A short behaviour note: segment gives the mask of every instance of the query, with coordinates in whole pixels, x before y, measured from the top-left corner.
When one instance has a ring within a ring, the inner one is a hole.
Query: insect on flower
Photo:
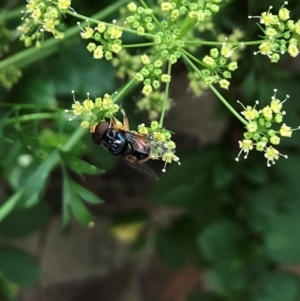
[[[149,135],[137,133],[129,130],[129,122],[124,110],[120,109],[123,115],[123,124],[121,124],[113,115],[110,122],[102,121],[95,126],[91,126],[91,131],[93,140],[97,145],[101,145],[112,154],[114,155],[141,173],[145,175],[150,179],[159,180],[158,176],[156,174],[145,162],[150,159],[154,159],[154,154],[162,154],[165,150],[165,146]]]

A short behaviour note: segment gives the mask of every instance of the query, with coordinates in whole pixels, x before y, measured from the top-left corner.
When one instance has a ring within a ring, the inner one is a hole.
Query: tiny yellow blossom
[[[117,39],[121,38],[123,32],[121,28],[117,26],[115,26],[111,28],[110,31],[110,38],[113,39]]]
[[[93,57],[96,59],[100,59],[103,58],[103,47],[101,46],[97,46],[93,53]]]
[[[280,112],[282,108],[282,104],[279,99],[273,99],[271,102],[270,106],[271,110],[275,113],[280,113]]]
[[[142,92],[144,95],[148,95],[151,94],[151,93],[153,90],[151,85],[145,85],[142,90]]]
[[[255,133],[257,131],[258,127],[256,122],[251,122],[246,125],[246,129],[247,129],[249,133]]]
[[[272,44],[269,42],[263,42],[259,47],[261,54],[266,55],[271,55],[272,53]]]
[[[117,54],[122,50],[122,46],[118,44],[113,44],[110,46],[110,50],[115,53]]]
[[[286,137],[291,137],[292,135],[292,131],[291,127],[287,126],[285,125],[287,124],[283,124],[280,129],[279,131],[281,136]]]
[[[230,82],[225,79],[223,79],[219,81],[219,84],[221,88],[228,90],[228,88],[230,84]]]
[[[97,31],[100,33],[104,33],[106,29],[106,24],[103,22],[99,22],[97,26]]]
[[[247,158],[250,151],[251,150],[253,149],[253,144],[252,140],[247,139],[243,139],[245,140],[239,141],[239,148],[241,148],[241,149],[238,155],[235,159],[237,161],[239,161],[239,158],[242,152],[246,153],[245,154],[244,158],[246,159]]]
[[[290,18],[289,14],[290,12],[287,8],[283,7],[279,10],[279,14],[278,15],[281,20],[285,20],[284,21],[289,19]]]
[[[81,32],[80,34],[83,39],[89,39],[93,36],[94,32],[94,29],[88,26],[89,27],[85,27],[85,31]]]
[[[71,3],[71,1],[69,0],[58,0],[58,8],[62,10],[66,10],[70,7]]]
[[[162,2],[161,5],[161,11],[170,11],[173,7],[173,5],[169,2]]]
[[[230,45],[228,45],[224,43],[222,47],[221,48],[221,55],[222,55],[226,58],[228,58],[232,56],[233,52],[232,46]]]
[[[149,55],[144,54],[140,57],[143,64],[146,65],[150,64],[150,60],[148,56]]]
[[[267,106],[263,108],[261,112],[262,112],[262,114],[265,118],[266,120],[270,121],[272,119],[273,115],[272,108],[271,110],[270,106]]]
[[[136,12],[137,8],[137,5],[133,2],[132,2],[128,4],[127,7],[130,12]]]
[[[113,106],[114,103],[113,102],[111,95],[107,94],[105,94],[103,99],[102,102],[102,107],[107,110],[108,109],[112,106]]]
[[[247,106],[245,109],[245,111],[241,112],[242,116],[243,114],[246,120],[250,120],[250,121],[255,119],[257,118],[259,114],[257,110],[256,110],[254,105],[253,109],[251,106]]]
[[[140,134],[144,134],[144,135],[148,134],[148,130],[144,123],[142,125],[141,123],[138,127],[138,131]]]
[[[83,104],[84,108],[88,111],[90,111],[94,109],[94,102],[92,100],[88,99],[84,100]]]
[[[83,108],[79,101],[75,101],[74,105],[73,103],[72,106],[72,110],[74,115],[77,116],[82,114],[83,110]]]
[[[287,158],[287,156],[285,155],[281,155],[278,150],[277,150],[271,146],[269,147],[265,150],[265,154],[264,155],[266,159],[267,157],[267,166],[270,167],[271,165],[272,164],[270,163],[275,164],[275,160],[277,160],[279,159],[279,155],[283,156],[283,157]]]
[[[289,44],[288,49],[289,50],[287,50],[290,55],[290,56],[295,57],[299,54],[299,50],[297,45],[293,44]]]
[[[275,135],[270,138],[270,143],[272,143],[274,145],[279,145],[280,141],[280,138],[277,136]]]

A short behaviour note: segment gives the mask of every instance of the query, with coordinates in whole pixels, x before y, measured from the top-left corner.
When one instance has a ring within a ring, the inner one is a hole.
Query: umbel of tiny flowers
[[[34,40],[37,48],[41,48],[44,38],[44,33],[47,32],[51,33],[54,37],[58,39],[62,39],[65,35],[59,29],[61,22],[61,16],[66,14],[67,10],[70,9],[74,11],[70,6],[71,4],[71,0],[50,0],[46,1],[38,0],[27,0],[26,10],[21,12],[25,15],[21,18],[24,22],[18,29],[21,33],[20,40],[24,42],[25,46],[31,46]]]
[[[254,52],[255,55],[259,53],[265,55],[269,57],[271,61],[275,63],[279,61],[281,55],[287,52],[290,56],[295,57],[299,54],[298,43],[300,32],[300,19],[296,23],[290,19],[289,10],[284,6],[288,4],[286,0],[279,10],[277,15],[272,14],[271,11],[273,7],[271,5],[267,12],[263,12],[260,16],[249,16],[249,18],[259,18],[260,22],[258,25],[264,34],[264,41],[260,45],[258,51]]]
[[[87,98],[81,103],[75,99],[75,94],[74,90],[72,91],[73,99],[72,110],[65,110],[65,112],[72,112],[74,116],[68,119],[71,121],[78,116],[82,116],[85,120],[81,122],[81,126],[85,128],[89,128],[94,125],[98,123],[106,118],[110,118],[119,111],[119,105],[114,103],[113,98],[117,91],[111,95],[106,93],[103,97],[95,97],[94,101],[90,99],[90,95],[91,94],[87,93]]]
[[[239,142],[240,151],[235,160],[239,161],[240,154],[244,153],[244,159],[248,157],[249,152],[255,148],[257,151],[264,152],[264,156],[267,160],[267,166],[269,167],[276,162],[279,158],[281,156],[287,159],[287,155],[280,154],[278,150],[273,147],[273,145],[279,145],[281,140],[280,136],[290,138],[294,130],[300,129],[300,127],[293,129],[285,124],[283,121],[283,117],[287,112],[282,111],[283,105],[289,97],[289,95],[282,101],[276,97],[277,89],[274,89],[274,93],[271,99],[271,103],[258,111],[256,108],[260,101],[256,101],[253,107],[249,106],[245,107],[242,103],[238,101],[244,109],[241,113],[248,122],[244,136],[245,139]],[[271,128],[277,124],[282,126],[277,130]]]

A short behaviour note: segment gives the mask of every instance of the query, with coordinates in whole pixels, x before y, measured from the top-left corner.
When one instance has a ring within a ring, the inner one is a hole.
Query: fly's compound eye
[[[107,131],[108,127],[109,127],[109,123],[107,122],[102,122],[97,125],[96,125],[93,133],[92,134],[92,138],[95,144],[99,145],[101,142],[103,138],[103,137]]]

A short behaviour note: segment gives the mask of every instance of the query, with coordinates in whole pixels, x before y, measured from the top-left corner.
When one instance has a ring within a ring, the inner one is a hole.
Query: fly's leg
[[[120,110],[123,116],[123,128],[125,131],[129,131],[129,122],[125,112],[123,108],[120,109]]]

